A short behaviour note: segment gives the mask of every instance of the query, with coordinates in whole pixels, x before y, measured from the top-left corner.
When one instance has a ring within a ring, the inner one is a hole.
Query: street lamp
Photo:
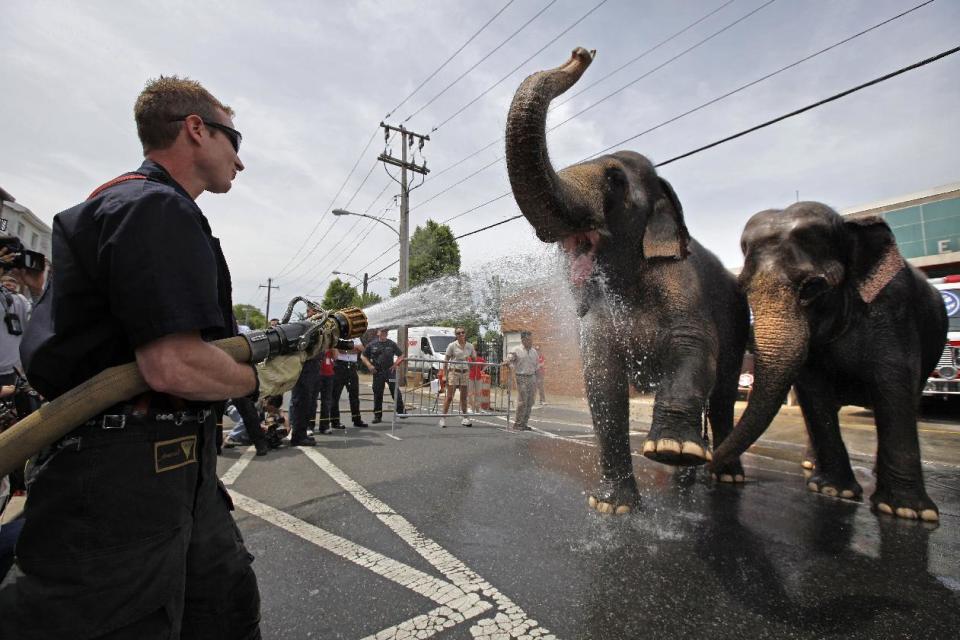
[[[394,282],[398,279],[394,277],[369,278],[367,273],[365,272],[362,278],[354,274],[337,270],[332,271],[332,275],[345,275],[357,279],[358,281],[362,281],[362,293],[365,297],[367,290],[368,281],[370,282],[380,280],[388,280]]]
[[[343,209],[333,209],[331,213],[335,216],[341,216],[350,215],[363,217],[374,220],[383,224],[389,228],[400,237],[400,233],[397,228],[396,228],[390,224],[384,219],[366,214],[347,211]],[[389,220],[389,222],[397,222],[393,220]]]
[[[341,209],[335,209],[331,212],[336,216],[353,215],[369,218],[381,223],[388,227],[397,234],[400,249],[399,262],[399,276],[398,291],[401,295],[407,291],[409,286],[409,224],[408,191],[406,185],[405,170],[404,166],[403,180],[401,194],[401,203],[399,229],[395,228],[383,220],[369,215],[351,212]],[[397,341],[405,354],[407,350],[407,325],[398,326]],[[406,372],[405,363],[398,369],[398,380],[405,380]],[[403,145],[404,161],[406,157],[406,145]]]

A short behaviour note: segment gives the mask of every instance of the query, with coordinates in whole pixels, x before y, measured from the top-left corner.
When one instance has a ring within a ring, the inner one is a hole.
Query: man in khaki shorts
[[[443,414],[447,414],[453,399],[454,394],[459,388],[461,413],[463,417],[461,423],[465,427],[472,427],[472,422],[467,416],[467,405],[469,378],[469,365],[466,359],[475,357],[476,353],[472,344],[466,342],[466,333],[462,326],[455,329],[456,340],[449,345],[445,353],[443,372],[447,385],[447,391],[444,404]],[[442,416],[438,424],[442,428],[446,427],[445,420]]]

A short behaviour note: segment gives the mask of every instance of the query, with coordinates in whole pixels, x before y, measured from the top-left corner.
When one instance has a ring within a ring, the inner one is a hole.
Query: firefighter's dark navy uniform
[[[216,475],[215,420],[211,403],[191,402],[150,392],[113,408],[70,433],[42,456],[25,508],[26,521],[16,551],[16,564],[0,588],[0,638],[259,638],[259,594],[249,555],[230,513],[231,500]],[[137,171],[103,189],[87,201],[57,215],[53,226],[53,281],[37,305],[20,350],[30,383],[50,400],[107,368],[135,360],[134,349],[170,334],[198,331],[206,341],[233,335],[230,275],[219,245],[199,207],[160,165],[147,159]]]

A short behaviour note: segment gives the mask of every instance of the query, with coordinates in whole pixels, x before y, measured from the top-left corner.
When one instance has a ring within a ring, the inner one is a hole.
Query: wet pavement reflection
[[[960,543],[956,489],[960,469],[942,465],[928,472],[928,490],[942,508],[939,527],[873,515],[866,504],[834,499],[806,492],[799,465],[757,456],[746,457],[748,484],[738,487],[714,484],[703,468],[678,470],[634,457],[643,502],[638,512],[625,516],[600,515],[586,508],[586,491],[596,479],[596,450],[571,415],[559,409],[540,412],[539,433],[507,434],[496,419],[476,419],[474,429],[448,428],[409,420],[388,439],[387,430],[348,431],[347,435],[322,441],[318,451],[370,493],[518,605],[527,617],[559,638],[953,638],[960,627]],[[432,605],[377,576],[344,566],[343,559],[292,540],[279,542],[266,523],[241,512],[238,517],[255,554],[264,600],[264,637],[373,637]],[[254,461],[238,480],[235,488],[315,525],[429,573],[440,575],[352,499],[291,451],[289,457]],[[478,616],[435,633],[440,638],[484,637]],[[301,572],[309,565],[314,579],[290,580],[284,572]],[[310,606],[312,613],[293,623],[287,613]],[[276,468],[295,464],[295,474]],[[276,622],[283,611],[282,636]]]

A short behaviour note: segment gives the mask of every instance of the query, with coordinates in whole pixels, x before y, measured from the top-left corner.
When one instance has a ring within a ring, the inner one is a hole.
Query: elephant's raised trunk
[[[810,334],[808,324],[801,311],[797,293],[793,288],[760,274],[750,284],[748,298],[754,317],[755,349],[755,379],[749,402],[737,426],[715,451],[713,465],[722,466],[741,454],[759,438],[775,417],[807,354]]]
[[[547,152],[545,127],[548,107],[552,99],[569,89],[581,76],[591,62],[594,53],[578,46],[565,64],[552,70],[542,71],[529,76],[517,90],[509,111],[506,130],[506,158],[509,177],[513,193],[521,211],[531,224],[542,241],[554,242],[577,231],[582,231],[590,212],[588,205],[577,191],[566,184],[553,169]]]

